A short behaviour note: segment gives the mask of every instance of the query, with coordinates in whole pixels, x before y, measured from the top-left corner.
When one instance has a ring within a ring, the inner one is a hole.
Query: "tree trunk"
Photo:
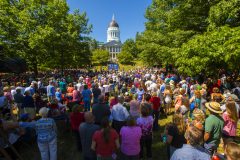
[[[34,63],[33,66],[33,70],[36,77],[38,74],[38,70],[37,63]]]
[[[35,56],[33,57],[32,66],[34,68],[32,68],[35,75],[36,77],[38,75],[38,71],[37,60]]]

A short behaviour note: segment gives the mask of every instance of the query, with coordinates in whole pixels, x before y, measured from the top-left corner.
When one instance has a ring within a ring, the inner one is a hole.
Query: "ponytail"
[[[101,126],[103,130],[103,138],[105,142],[105,143],[109,143],[110,139],[110,129],[108,117],[104,117],[106,118],[103,118],[101,122]]]

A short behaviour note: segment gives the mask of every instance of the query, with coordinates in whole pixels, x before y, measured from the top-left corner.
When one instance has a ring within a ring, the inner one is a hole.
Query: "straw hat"
[[[187,80],[183,80],[179,82],[182,84],[187,82],[185,81]]]
[[[207,85],[206,84],[202,84],[201,87],[206,90],[207,89]]]
[[[210,102],[205,104],[208,109],[213,112],[218,114],[223,113],[223,112],[220,107],[220,104],[216,102]]]
[[[180,88],[180,94],[182,94],[182,95],[186,93],[186,90],[184,88]]]
[[[169,83],[171,84],[174,84],[174,81],[172,80],[171,79]]]

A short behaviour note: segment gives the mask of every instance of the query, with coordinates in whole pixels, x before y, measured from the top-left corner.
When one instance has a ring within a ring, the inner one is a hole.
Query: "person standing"
[[[102,129],[95,132],[93,136],[92,141],[91,149],[95,151],[96,151],[97,157],[98,160],[109,160],[116,159],[116,154],[115,154],[117,150],[120,146],[119,141],[119,136],[115,129],[111,128],[109,124],[108,118],[104,118],[101,122],[101,125]]]
[[[223,112],[222,111],[218,102],[208,102],[210,103],[206,103],[206,106],[210,113],[210,114],[206,120],[205,123],[205,129],[204,140],[205,142],[204,147],[208,150],[211,155],[215,154],[214,153],[217,149],[219,145],[222,134],[223,126],[224,126],[224,122],[221,116],[219,115]]]
[[[140,140],[142,135],[142,131],[140,127],[136,125],[136,121],[134,117],[133,116],[129,116],[127,120],[127,126],[123,126],[120,131],[121,141],[121,151],[123,155],[122,159],[127,160],[137,160],[139,159],[140,147]]]
[[[100,126],[101,122],[101,120],[105,117],[109,117],[111,113],[110,110],[109,106],[105,103],[104,98],[103,94],[102,96],[101,94],[98,98],[98,103],[94,104],[92,108],[92,114],[94,115],[95,119],[95,124],[96,124]]]
[[[226,110],[223,114],[222,117],[224,121],[223,133],[222,137],[223,139],[224,145],[228,143],[229,142],[234,140],[236,136],[237,130],[238,117],[238,113],[236,108],[235,103],[234,101],[227,101],[226,106]]]
[[[42,160],[57,160],[57,130],[55,122],[52,118],[49,118],[47,117],[49,108],[43,107],[39,110],[39,114],[43,117],[37,121],[29,122],[20,122],[19,125],[20,127],[25,128],[30,127],[36,129],[38,147],[40,151]]]
[[[141,118],[140,116],[137,120],[137,125],[141,128],[142,132],[141,140],[140,141],[141,149],[140,154],[140,158],[143,158],[144,156],[144,148],[146,148],[147,156],[148,159],[151,159],[152,157],[152,140],[153,132],[152,134],[153,122],[153,118],[150,114],[149,107],[147,103],[143,103],[140,105],[141,109]]]
[[[17,105],[18,109],[19,109],[19,113],[22,114],[23,112],[21,109],[24,98],[24,97],[21,93],[21,89],[18,88],[16,91],[16,94],[14,96],[14,100]]]
[[[130,101],[130,112],[129,110],[130,115],[134,117],[135,119],[139,118],[141,113],[140,112],[140,104],[137,100],[137,96],[136,93],[133,97],[133,100]]]
[[[77,90],[77,86],[74,86],[73,95],[73,100],[71,100],[77,104],[79,104],[81,100],[81,95],[79,91]]]
[[[151,97],[150,102],[152,103],[153,109],[153,116],[154,120],[153,125],[153,130],[158,130],[159,128],[158,122],[160,109],[160,103],[161,105],[160,100],[160,99],[161,98],[157,97],[157,93],[155,92],[153,92],[153,96]]]
[[[201,147],[203,140],[203,134],[202,130],[201,130],[196,127],[192,125],[190,126],[189,126],[186,132],[185,137],[187,141],[187,144],[183,144],[183,147],[176,150],[173,154],[170,160],[209,160],[211,159],[210,156],[205,149]]]
[[[62,103],[63,99],[62,98],[62,94],[60,88],[57,88],[56,92],[55,93],[55,98],[56,98],[58,102]]]
[[[33,96],[33,95],[35,92],[34,83],[32,82],[30,86],[25,88],[24,93],[25,95],[25,92],[29,91],[29,95],[32,96]]]
[[[118,99],[118,104],[114,105],[112,109],[112,113],[111,113],[113,121],[112,123],[112,127],[119,133],[121,128],[126,124],[127,116],[128,118],[129,114],[127,110],[123,105],[124,99],[122,96],[119,96]]]
[[[67,90],[67,85],[65,79],[61,79],[61,81],[59,83],[59,87],[61,91],[61,93],[65,94]]]
[[[166,87],[164,91],[164,95],[165,107],[165,113],[166,115],[170,114],[172,103],[172,91],[170,87],[170,85],[166,85]]]
[[[79,131],[81,140],[82,148],[82,155],[84,160],[96,160],[96,153],[92,150],[91,149],[92,138],[94,133],[101,128],[99,127],[101,126],[94,124],[94,115],[90,112],[85,112],[84,116],[85,122],[81,123],[79,127]]]
[[[25,93],[25,97],[24,97],[22,105],[22,109],[24,110],[24,113],[28,113],[31,119],[32,119],[36,116],[36,112],[34,103],[34,99],[33,99],[31,95],[30,97],[30,91],[26,91]]]
[[[91,100],[92,92],[88,89],[88,85],[84,85],[84,91],[83,89],[82,94],[84,105],[85,112],[86,111],[90,111]]]
[[[55,96],[55,87],[53,85],[53,81],[49,81],[49,85],[47,87],[47,94],[48,100],[49,102],[53,100]]]
[[[184,118],[182,114],[174,114],[172,119],[172,123],[166,127],[166,131],[165,131],[167,136],[167,140],[166,141],[168,145],[169,143],[168,149],[169,153],[168,154],[169,159],[170,159],[176,149],[180,148],[186,143],[186,139],[185,139],[184,135],[186,127],[185,128]]]
[[[82,151],[81,141],[79,133],[79,128],[80,124],[84,122],[84,113],[80,111],[81,109],[80,105],[76,104],[75,104],[72,109],[72,113],[70,113],[70,122],[72,131],[75,137],[76,142],[78,151]]]
[[[96,83],[94,86],[93,90],[92,88],[93,98],[93,104],[97,103],[98,102],[98,98],[101,94],[101,90],[99,89],[99,85]]]

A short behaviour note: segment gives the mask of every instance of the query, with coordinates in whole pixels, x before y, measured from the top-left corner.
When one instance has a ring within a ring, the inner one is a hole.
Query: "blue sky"
[[[112,18],[113,13],[115,15],[115,19],[118,23],[120,27],[121,37],[122,42],[129,38],[135,38],[136,33],[144,31],[145,28],[144,23],[146,20],[144,16],[146,8],[151,4],[151,0],[67,0],[71,11],[78,9],[82,12],[86,12],[89,19],[89,23],[93,25],[93,30],[90,36],[101,42],[106,42],[107,37],[106,34],[108,25]]]

